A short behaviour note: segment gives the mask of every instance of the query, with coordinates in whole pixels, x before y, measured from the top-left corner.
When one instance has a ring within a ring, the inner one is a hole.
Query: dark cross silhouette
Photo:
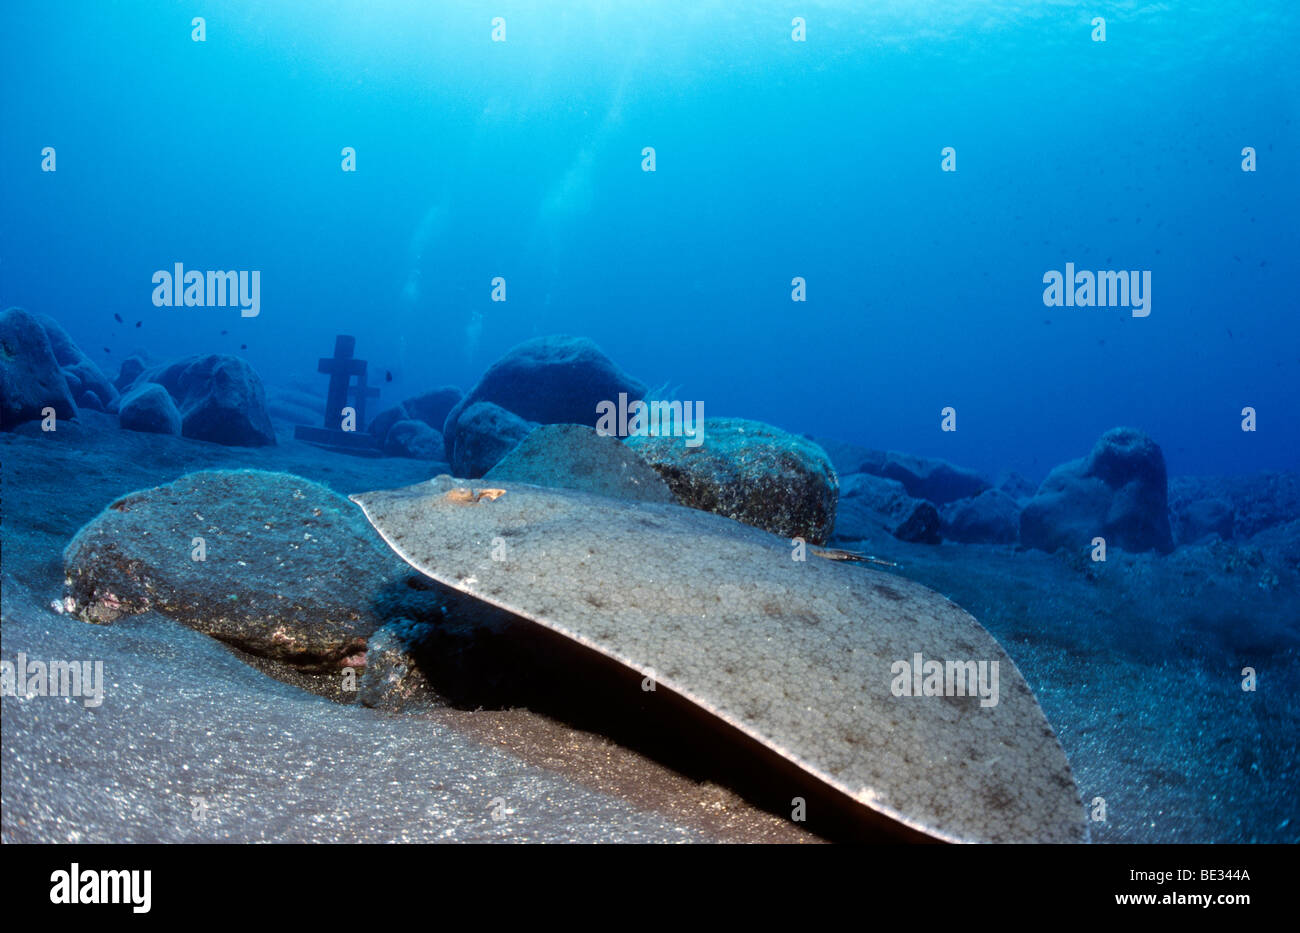
[[[379,397],[380,388],[367,385],[367,362],[354,358],[355,338],[347,335],[337,335],[333,357],[319,359],[318,372],[330,376],[322,428],[303,425],[295,426],[294,435],[297,439],[342,452],[365,456],[380,456],[382,452],[374,437],[365,431],[367,400]],[[350,402],[356,413],[355,431],[342,431],[344,409]]]
[[[364,430],[367,424],[366,415],[367,399],[378,398],[380,393],[379,387],[367,385],[366,365],[363,361],[361,370],[358,375],[356,384],[350,387],[350,392],[356,413],[356,425],[358,430]]]
[[[358,428],[364,428],[365,383],[367,366],[366,361],[355,359],[353,355],[355,350],[355,336],[337,335],[333,357],[319,359],[318,372],[329,375],[329,383],[323,425],[329,429],[339,430],[342,423],[342,409],[347,406],[349,394],[353,394],[351,380],[355,375],[359,382],[357,413]]]

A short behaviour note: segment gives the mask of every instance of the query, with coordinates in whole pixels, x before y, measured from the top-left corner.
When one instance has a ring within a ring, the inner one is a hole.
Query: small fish
[[[241,344],[240,350],[247,350],[247,344]]]
[[[393,380],[393,376],[391,372],[386,370],[385,373],[385,382],[391,383]]]
[[[123,319],[119,313],[114,313],[114,317],[115,321],[119,323],[123,323]]]
[[[142,321],[137,321],[135,325],[136,329],[142,327]]]
[[[222,330],[221,332],[221,336],[225,336],[229,333],[228,332],[227,330]]]
[[[103,348],[102,348],[104,353],[106,354],[110,354],[111,352],[110,348],[105,347]]]
[[[900,567],[896,562],[885,560],[860,552],[834,548],[820,548],[814,547],[810,549],[813,554],[828,560],[837,561],[864,562],[894,568]]]

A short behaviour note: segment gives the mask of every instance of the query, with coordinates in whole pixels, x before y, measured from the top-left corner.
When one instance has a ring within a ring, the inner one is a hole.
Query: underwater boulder
[[[856,473],[841,479],[834,531],[836,540],[859,541],[874,539],[883,531],[901,540],[917,543],[937,544],[940,539],[941,516],[933,503],[910,496],[900,482],[867,473]]]
[[[492,402],[528,421],[542,424],[565,423],[597,426],[597,404],[603,401],[617,402],[621,393],[626,393],[628,401],[641,399],[647,390],[644,384],[626,374],[590,339],[578,337],[555,335],[530,339],[514,347],[490,367],[470,391],[449,413],[443,428],[450,460],[457,433],[457,422],[465,411],[478,402]]]
[[[1010,471],[1000,477],[996,488],[1018,502],[1021,503],[1033,497],[1037,489],[1036,485],[1019,473]]]
[[[555,424],[538,426],[483,476],[485,480],[507,479],[542,486],[580,490],[614,498],[651,502],[672,503],[677,500],[656,471],[616,437],[599,435],[594,429],[583,425]]]
[[[945,539],[964,543],[1011,544],[1019,540],[1020,508],[1015,499],[1000,489],[990,489],[973,498],[960,500],[949,504],[943,511],[942,535]]]
[[[927,458],[896,451],[886,451],[829,439],[810,438],[826,451],[840,476],[863,473],[894,480],[902,484],[909,496],[941,506],[951,502],[976,496],[990,487],[990,483],[977,473],[936,458]]]
[[[146,364],[140,356],[132,355],[123,361],[119,369],[119,373],[114,382],[115,388],[121,393],[125,393],[136,381],[146,368]]]
[[[404,400],[402,406],[412,419],[419,420],[440,431],[448,415],[464,396],[462,390],[455,386],[442,386]]]
[[[1056,466],[1021,513],[1020,534],[1022,544],[1048,552],[1063,548],[1087,548],[1095,536],[1104,537],[1108,544],[1130,552],[1155,551],[1168,553],[1173,547],[1168,508],[1166,467],[1160,447],[1144,433],[1132,428],[1115,428],[1102,435],[1088,457]]]
[[[358,701],[364,706],[393,712],[409,710],[414,707],[437,704],[437,695],[430,685],[424,672],[420,647],[431,626],[408,619],[395,619],[377,628],[367,641],[366,665],[358,684]]]
[[[1175,477],[1170,479],[1168,493],[1171,512],[1179,527],[1179,540],[1186,541],[1182,528],[1188,509],[1197,501],[1220,500],[1232,507],[1232,536],[1244,540],[1267,528],[1300,519],[1300,472],[1263,472],[1250,475],[1214,477]],[[1203,514],[1199,520],[1209,519],[1211,515]],[[1223,524],[1221,515],[1216,523]]]
[[[46,332],[56,359],[68,382],[69,390],[78,406],[100,411],[110,411],[119,396],[118,390],[108,379],[96,363],[80,349],[57,321],[48,315],[33,312],[33,316]]]
[[[462,399],[464,393],[456,386],[443,386],[407,399],[375,416],[368,429],[371,434],[381,441],[387,437],[388,432],[397,421],[410,420],[421,421],[440,433],[452,408]]]
[[[834,526],[839,480],[828,456],[815,442],[761,422],[734,418],[710,418],[704,420],[701,445],[688,447],[686,437],[637,435],[627,437],[625,443],[655,469],[681,505],[716,513],[788,538],[799,537],[816,544],[826,543]]]
[[[167,485],[134,492],[115,500],[79,531],[64,552],[67,597],[77,618],[102,624],[151,609],[252,654],[292,664],[304,670],[328,670],[363,664],[366,639],[379,622],[370,606],[374,594],[390,581],[405,576],[405,568],[378,543],[357,511],[341,496],[322,486],[291,474],[243,470],[192,472]]]
[[[444,441],[441,433],[422,421],[408,420],[400,420],[393,424],[384,439],[384,452],[390,455],[425,460],[440,460],[444,452]]]
[[[390,712],[449,705],[467,709],[523,707],[564,691],[558,684],[574,677],[574,670],[555,657],[554,649],[509,613],[421,576],[392,584],[376,603],[385,623],[376,629],[367,642],[366,666],[357,683],[359,704]],[[404,592],[405,598],[392,595]]]
[[[180,435],[182,428],[181,416],[171,397],[163,387],[154,383],[147,383],[132,390],[122,397],[118,413],[120,427],[125,429],[148,433]]]
[[[75,402],[46,332],[35,315],[19,308],[9,308],[0,315],[0,428],[8,430],[23,422],[40,419],[44,408],[53,408],[58,418],[75,417],[77,410]]]
[[[862,473],[881,475],[887,456],[885,451],[818,436],[803,435],[823,449],[830,459],[838,475],[843,478],[851,474]]]
[[[488,402],[478,402],[464,410],[454,424],[454,435],[445,438],[445,445],[450,448],[450,462],[453,473],[458,477],[477,478],[487,472],[528,435],[535,425],[498,405]]]
[[[962,499],[971,498],[990,488],[989,482],[973,471],[955,466],[941,459],[920,457],[908,454],[889,451],[877,475],[900,482],[912,497],[929,501],[939,506]]]
[[[248,363],[239,358],[227,355],[198,355],[145,370],[137,380],[160,384],[169,392],[182,416],[182,436],[231,446],[257,447],[276,445],[274,430],[267,411],[265,393],[260,379]]]
[[[1193,543],[1215,535],[1226,541],[1233,539],[1234,527],[1234,511],[1231,503],[1219,498],[1207,498],[1185,503],[1174,509],[1174,513],[1179,543]]]

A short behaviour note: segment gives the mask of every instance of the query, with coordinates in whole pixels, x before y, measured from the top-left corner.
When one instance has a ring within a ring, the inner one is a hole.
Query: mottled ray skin
[[[793,560],[791,542],[716,515],[672,505],[631,502],[498,480],[503,493],[492,498],[463,494],[466,483],[442,476],[415,486],[352,496],[387,543],[410,565],[433,579],[547,627],[655,680],[886,819],[934,839],[957,842],[1081,842],[1089,839],[1085,814],[1064,753],[1022,675],[998,644],[969,614],[939,594],[894,575],[824,559]],[[891,665],[919,653],[928,659],[999,661],[1000,686],[997,706],[981,706],[978,697],[897,697],[891,690]]]

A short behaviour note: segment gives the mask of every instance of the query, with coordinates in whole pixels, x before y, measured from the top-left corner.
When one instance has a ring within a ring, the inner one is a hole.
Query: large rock
[[[703,444],[687,447],[685,438],[668,436],[629,436],[625,442],[660,474],[680,504],[722,515],[789,538],[800,537],[817,545],[827,542],[835,523],[838,477],[826,453],[812,441],[760,422],[731,418],[707,418],[703,424]]]
[[[491,402],[478,402],[465,410],[458,419],[454,443],[450,452],[450,465],[455,476],[466,478],[479,478],[497,463],[531,432],[535,426],[509,411]]]
[[[1018,472],[1010,471],[1000,477],[996,488],[1021,504],[1031,498],[1037,490],[1037,486]]]
[[[1195,540],[1190,536],[1217,533],[1223,537],[1248,538],[1267,528],[1300,520],[1300,473],[1293,472],[1267,472],[1250,475],[1221,477],[1174,477],[1169,480],[1169,501],[1180,541]],[[1231,508],[1231,528],[1228,534],[1227,516],[1221,505],[1210,502],[1224,503]]]
[[[846,541],[861,541],[874,539],[883,532],[905,541],[932,544],[938,543],[940,539],[941,516],[933,503],[910,496],[903,485],[897,481],[867,473],[857,473],[844,477],[841,481],[834,533],[836,539]]]
[[[909,496],[941,505],[978,495],[990,487],[990,483],[974,471],[955,466],[941,459],[922,457],[906,453],[869,448],[832,439],[811,438],[826,450],[841,478],[859,472],[894,480],[902,484]]]
[[[875,475],[880,475],[888,455],[886,451],[862,446],[830,438],[809,435],[805,435],[824,450],[841,478],[858,473],[869,473]]]
[[[538,426],[484,476],[484,480],[503,479],[590,492],[608,497],[650,502],[673,503],[676,499],[658,473],[616,437],[599,435],[594,429],[581,425],[556,424]]]
[[[1007,544],[1016,542],[1019,537],[1020,506],[1014,498],[1000,489],[990,489],[973,498],[960,500],[945,507],[942,514],[943,521],[942,534],[947,539],[963,543]]]
[[[364,706],[392,712],[407,711],[426,705],[438,705],[439,696],[430,685],[424,667],[421,649],[433,627],[425,623],[402,618],[387,622],[376,629],[367,642],[366,665],[358,684],[358,701]]]
[[[569,423],[596,427],[597,405],[602,401],[618,402],[620,393],[626,393],[629,401],[640,399],[647,391],[644,384],[626,374],[589,339],[569,336],[548,336],[529,340],[516,346],[487,370],[478,383],[449,413],[443,428],[449,460],[457,442],[458,424],[464,412],[478,402],[492,402],[528,421],[542,424]]]
[[[133,355],[126,358],[122,363],[119,369],[119,374],[114,382],[114,387],[121,393],[125,393],[132,386],[147,367],[145,362],[139,355]]]
[[[1232,540],[1234,531],[1234,511],[1231,503],[1219,498],[1197,499],[1185,504],[1175,512],[1178,541],[1182,543],[1192,543],[1215,535],[1224,540]]]
[[[977,496],[990,487],[989,482],[975,472],[951,464],[941,459],[927,458],[892,451],[887,453],[877,475],[899,481],[911,496],[929,501],[940,506],[962,499]]]
[[[1088,458],[1068,462],[1054,469],[1021,513],[1020,536],[1024,545],[1051,552],[1061,548],[1087,548],[1095,536],[1104,537],[1108,543],[1129,552],[1154,551],[1169,552],[1173,545],[1168,513],[1166,468],[1161,450],[1144,432],[1129,428],[1115,428],[1102,435]]]
[[[454,386],[443,386],[407,399],[395,406],[378,413],[367,428],[373,436],[383,441],[394,424],[406,420],[420,421],[441,432],[449,413],[463,397],[461,390]]]
[[[0,314],[0,428],[8,430],[25,421],[41,419],[43,408],[52,408],[59,419],[76,416],[76,405],[46,332],[36,317],[23,309],[11,308]]]
[[[289,474],[254,471],[206,471],[189,474],[170,484],[129,494],[114,502],[78,532],[63,556],[71,610],[84,621],[105,623],[151,609],[248,652],[314,671],[364,664],[365,641],[380,620],[371,608],[374,597],[389,583],[406,575],[404,566],[376,539],[358,510],[345,499],[322,486]],[[200,537],[205,559],[195,560]]]
[[[98,365],[77,346],[57,321],[47,315],[36,313],[32,315],[39,322],[49,338],[51,347],[68,383],[69,390],[78,406],[106,412],[112,410],[118,400],[118,390],[108,379]]]
[[[391,426],[383,442],[384,451],[393,456],[399,456],[425,460],[438,461],[444,454],[444,444],[442,434],[423,421],[411,420],[401,420]]]
[[[185,437],[234,446],[256,447],[274,445],[276,441],[273,427],[266,409],[265,391],[257,374],[243,359],[227,355],[207,355],[190,357],[146,370],[135,381],[161,384],[173,398],[182,417],[182,432]]]
[[[180,435],[182,428],[181,416],[168,392],[160,384],[146,383],[128,392],[121,400],[118,413],[120,427],[126,429],[149,433]]]

